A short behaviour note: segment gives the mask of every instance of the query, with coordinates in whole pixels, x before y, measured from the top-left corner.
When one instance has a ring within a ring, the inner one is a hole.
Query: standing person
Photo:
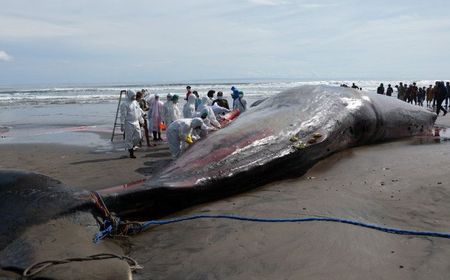
[[[405,92],[404,87],[402,81],[401,83],[400,81],[399,86],[396,86],[397,90],[397,98],[403,101],[405,101]]]
[[[200,135],[202,131],[212,130],[206,126],[201,118],[197,118],[189,119],[184,118],[175,121],[168,126],[167,133],[167,138],[169,149],[171,153],[173,158],[178,158],[187,148],[187,144],[191,144],[195,141],[197,141],[200,139]]]
[[[448,101],[450,97],[449,94],[450,96],[450,82],[446,82],[446,85],[447,95],[445,100],[446,108],[448,108]]]
[[[243,98],[244,94],[242,91],[232,92],[233,104],[233,110],[234,110],[238,109],[240,112],[241,113],[245,112],[247,107],[247,103],[245,99]]]
[[[210,100],[209,105],[212,105],[213,100],[214,102],[214,97],[215,91],[213,90],[209,90],[207,94],[207,96],[209,99]]]
[[[144,90],[136,93],[136,100],[138,103],[141,109],[144,113],[143,118],[144,121],[143,126],[145,134],[146,142],[147,142],[147,146],[150,146],[149,134],[147,122],[146,117],[146,113],[149,109],[147,105],[147,102],[143,99],[143,95],[145,91]]]
[[[411,87],[411,97],[414,102],[415,105],[417,105],[418,101],[418,87],[417,87],[415,82],[414,81]]]
[[[170,120],[170,113],[172,110],[173,105],[172,100],[173,95],[169,93],[166,97],[166,100],[163,105],[162,115],[163,121],[166,126],[166,128],[168,127]]]
[[[433,90],[432,85],[428,85],[430,86],[426,89],[426,95],[427,107],[431,107],[431,103],[433,99]]]
[[[173,108],[171,112],[171,122],[175,121],[181,118],[181,112],[178,106],[179,96],[175,94],[172,98]]]
[[[136,93],[132,90],[126,90],[127,100],[121,104],[120,109],[121,130],[125,135],[125,146],[129,153],[129,158],[135,158],[134,151],[139,143],[141,139],[141,126],[144,122],[143,116],[144,114],[136,100]]]
[[[409,87],[406,83],[405,86],[405,98],[407,103],[411,103],[411,104],[413,103],[412,94],[412,85],[409,85]]]
[[[187,103],[184,104],[183,109],[183,118],[193,118],[195,114],[195,106],[196,96],[193,94],[188,97]]]
[[[392,89],[391,84],[388,84],[388,86],[386,90],[386,95],[388,96],[392,96],[393,91],[393,87]]]
[[[231,87],[232,95],[232,96],[235,95],[233,96],[238,96],[239,94],[239,90],[234,86]]]
[[[186,85],[186,95],[185,100],[188,100],[189,95],[191,95],[192,94],[191,89],[192,88],[188,85],[187,87]]]
[[[154,100],[151,104],[148,115],[148,122],[149,130],[151,130],[153,135],[153,140],[155,141],[162,140],[161,137],[161,130],[160,125],[162,121],[163,105],[163,104],[159,99],[159,95],[155,95],[155,99]]]
[[[423,106],[423,102],[425,99],[426,92],[426,88],[424,87],[421,88],[419,87],[417,98],[417,101],[419,106]]]
[[[195,96],[196,97],[195,102],[195,110],[197,110],[199,105],[201,104],[201,100],[197,91],[193,91],[193,93]]]
[[[446,111],[442,106],[443,101],[444,101],[447,96],[447,90],[445,86],[444,82],[436,82],[436,87],[435,85],[436,91],[436,107],[437,105],[436,112],[439,117],[439,114],[441,109],[444,113],[443,115],[444,117],[447,113],[447,109]]]
[[[380,94],[384,95],[385,91],[383,83],[381,83],[379,87],[377,89],[377,93]]]
[[[217,105],[223,108],[230,109],[229,106],[227,99],[223,98],[223,92],[221,91],[220,90],[217,94],[217,99],[216,99],[212,102],[212,106],[213,105],[217,103]]]

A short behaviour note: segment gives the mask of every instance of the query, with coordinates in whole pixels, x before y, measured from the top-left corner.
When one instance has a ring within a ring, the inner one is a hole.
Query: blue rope
[[[216,215],[204,215],[196,215],[177,218],[164,220],[152,220],[145,222],[141,225],[141,231],[147,230],[152,225],[162,225],[198,219],[227,219],[243,221],[272,223],[295,222],[334,222],[348,224],[372,229],[393,234],[406,235],[425,236],[429,237],[450,238],[450,233],[442,232],[424,231],[408,230],[386,227],[368,223],[347,219],[328,217],[317,217],[295,218],[286,218],[282,219],[272,218],[260,218],[229,215],[222,214]]]
[[[99,243],[98,242],[103,239],[107,236],[111,234],[113,229],[113,227],[111,224],[103,230],[96,233],[93,239],[94,244],[95,243]]]

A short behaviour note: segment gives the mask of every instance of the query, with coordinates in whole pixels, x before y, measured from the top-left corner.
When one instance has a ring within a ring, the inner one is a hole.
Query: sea
[[[105,138],[105,134],[112,134],[119,99],[120,91],[126,89],[140,90],[147,89],[150,94],[158,94],[164,98],[168,93],[176,94],[184,98],[188,84],[202,96],[206,94],[208,90],[222,91],[231,103],[231,85],[242,91],[249,104],[260,99],[272,96],[284,90],[303,85],[326,85],[338,87],[343,84],[350,86],[354,83],[365,91],[374,92],[381,82],[386,86],[390,83],[393,87],[401,81],[385,81],[375,80],[353,81],[324,80],[322,81],[279,81],[213,82],[157,84],[89,85],[35,86],[0,86],[0,144],[23,143],[52,143],[100,147],[106,150],[117,147],[110,144],[112,138]],[[402,81],[407,84],[415,82],[420,86],[428,86],[435,81],[423,80],[421,81]],[[184,101],[180,98],[180,108]]]

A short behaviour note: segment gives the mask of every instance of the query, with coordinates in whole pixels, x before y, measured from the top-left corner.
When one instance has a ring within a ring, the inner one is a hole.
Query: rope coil
[[[46,269],[51,266],[65,264],[73,262],[94,261],[99,260],[103,260],[112,259],[116,258],[123,261],[126,261],[130,267],[132,271],[144,268],[138,264],[136,260],[132,259],[131,257],[120,255],[105,253],[101,253],[103,254],[98,254],[92,255],[85,257],[81,257],[69,258],[57,260],[51,260],[39,262],[34,263],[25,269],[22,276],[26,277],[30,277],[35,275]]]

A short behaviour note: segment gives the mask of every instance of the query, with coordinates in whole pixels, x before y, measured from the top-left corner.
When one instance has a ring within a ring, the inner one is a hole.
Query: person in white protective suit
[[[152,131],[154,141],[162,140],[161,135],[161,130],[160,125],[162,121],[162,119],[163,103],[159,100],[159,96],[155,94],[155,98],[154,100],[150,105],[150,107],[148,113],[148,121],[149,131]]]
[[[177,158],[187,149],[188,145],[200,139],[200,135],[202,131],[213,130],[215,129],[206,126],[201,118],[195,118],[191,119],[187,118],[183,118],[175,121],[170,124],[167,130],[167,138],[169,149],[171,153],[173,158]]]
[[[215,115],[216,119],[220,119],[223,115],[230,112],[231,110],[228,109],[220,106],[216,103],[209,107],[211,107]]]
[[[195,105],[196,97],[194,94],[190,94],[188,98],[187,103],[184,104],[183,109],[183,117],[186,118],[193,118],[195,115]]]
[[[139,143],[142,137],[141,132],[141,128],[140,126],[144,124],[144,118],[143,120],[144,113],[136,100],[136,93],[132,90],[127,90],[127,100],[121,104],[120,109],[121,130],[125,135],[125,146],[129,153],[130,158],[135,158],[134,151]]]
[[[211,100],[207,97],[203,97],[201,98],[201,102],[197,107],[196,112],[198,113],[202,111],[202,110],[208,106],[210,106],[212,104]]]
[[[181,112],[178,106],[179,96],[175,94],[172,98],[173,106],[172,112],[171,110],[170,113],[171,122],[175,121],[181,118]]]
[[[217,119],[213,110],[211,106],[204,106],[201,111],[197,111],[195,117],[202,117],[206,115],[205,124],[209,126],[212,126],[219,129],[221,128],[221,126]]]
[[[169,112],[171,111],[173,106],[172,97],[173,97],[171,93],[167,94],[167,99],[165,103],[164,101],[162,113],[163,117],[163,121],[167,128],[169,126],[170,122],[170,116]]]

